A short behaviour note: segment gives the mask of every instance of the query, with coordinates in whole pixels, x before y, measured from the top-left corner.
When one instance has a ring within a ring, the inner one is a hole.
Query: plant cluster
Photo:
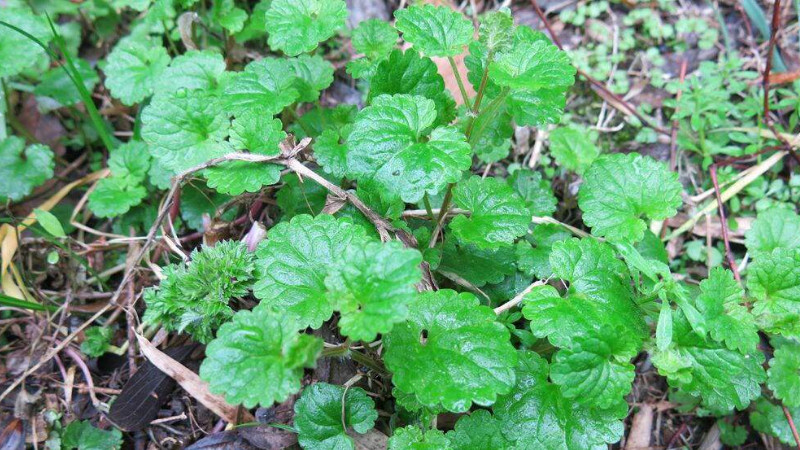
[[[229,40],[266,42],[271,54],[238,66],[214,45],[196,47],[177,56],[160,39],[176,15],[171,2],[120,1],[142,14],[101,64],[109,94],[123,105],[139,107],[131,140],[108,147],[107,171],[88,194],[88,208],[97,218],[112,219],[114,232],[143,229],[170,213],[176,228],[201,229],[210,219],[233,219],[235,202],[275,189],[276,219],[257,246],[233,239],[206,244],[159,270],[160,284],[144,289],[144,322],[186,335],[206,346],[199,376],[230,404],[266,408],[297,394],[293,429],[304,449],[355,449],[354,435],[368,433],[378,422],[377,406],[392,412],[389,449],[547,448],[572,450],[605,447],[621,440],[638,363],[648,359],[667,382],[674,402],[718,419],[726,442],[744,441],[746,434],[731,415],[748,410],[752,427],[792,443],[782,406],[800,418],[800,219],[784,196],[759,213],[745,239],[750,262],[740,273],[716,266],[697,285],[675,272],[662,239],[668,221],[683,207],[684,185],[665,163],[640,154],[606,153],[584,126],[572,123],[550,131],[548,153],[557,169],[583,180],[576,193],[567,193],[588,232],[553,219],[558,203],[550,182],[555,168],[538,171],[516,164],[477,176],[472,169],[509,158],[515,129],[559,124],[577,72],[569,56],[540,32],[515,24],[505,8],[482,15],[477,30],[468,18],[447,7],[413,5],[395,12],[395,24],[368,19],[352,30],[351,43],[358,56],[341,65],[363,92],[363,106],[324,106],[320,95],[334,83],[336,68],[323,49],[336,49],[335,35],[344,28],[347,12],[344,0],[276,0],[258,3],[250,14],[230,1],[215,1],[207,15],[213,28],[203,38],[224,47]],[[733,120],[756,124],[759,109],[740,97],[751,75],[723,72],[709,64],[682,85],[683,96],[672,104],[681,129],[679,145],[713,163],[713,155],[751,154],[756,147],[739,150],[740,135],[711,133]],[[75,81],[90,91],[100,79],[69,45],[52,23],[20,5],[0,11],[0,47],[0,77],[23,76],[48,55],[15,26],[45,44],[54,38],[71,68],[44,71],[35,90],[62,107],[72,107],[84,99],[68,86]],[[53,176],[56,156],[50,148],[12,135],[0,141],[0,197],[21,200]],[[322,358],[351,358],[375,384],[359,386],[304,383],[304,375]],[[60,434],[61,448],[118,447],[119,432],[104,432],[76,420]],[[702,30],[694,21],[663,29],[644,13],[631,19],[662,41]],[[111,328],[89,328],[81,350],[96,357],[110,350]],[[436,63],[452,65],[459,88],[459,103],[446,88]],[[589,4],[565,18],[576,25],[602,12]],[[438,414],[458,413],[454,428],[446,433],[435,426]],[[43,214],[46,229],[65,235],[56,218]],[[180,211],[153,200],[165,189]],[[95,146],[107,132],[104,125],[93,130]],[[467,80],[462,80],[455,58],[463,56]],[[94,2],[88,17],[106,17]],[[323,342],[321,328],[331,332],[336,342]],[[163,227],[159,238],[172,239]]]

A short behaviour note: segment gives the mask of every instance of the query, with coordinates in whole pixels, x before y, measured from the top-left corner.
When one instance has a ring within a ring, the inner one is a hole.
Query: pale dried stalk
[[[543,285],[549,281],[549,280],[540,280],[533,283],[526,288],[521,292],[517,294],[514,298],[503,304],[494,309],[494,313],[498,315],[516,306],[521,303],[525,296],[529,293],[536,287]]]

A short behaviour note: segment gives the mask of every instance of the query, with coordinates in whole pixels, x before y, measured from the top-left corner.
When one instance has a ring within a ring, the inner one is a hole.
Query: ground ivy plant
[[[578,130],[565,128],[550,136],[566,169],[584,176],[576,199],[591,234],[579,237],[557,224],[532,225],[531,216],[547,216],[555,210],[553,194],[539,174],[519,168],[506,179],[469,174],[473,159],[497,160],[508,154],[513,126],[557,123],[576,72],[565,55],[541,33],[515,25],[506,10],[484,15],[477,32],[467,18],[445,7],[413,6],[397,12],[395,25],[367,20],[353,31],[353,46],[364,55],[347,64],[347,71],[366,86],[365,106],[358,111],[312,106],[290,131],[312,138],[308,159],[315,161],[323,180],[343,187],[406,239],[393,240],[384,223],[347,208],[323,212],[327,191],[291,173],[281,178],[279,164],[232,161],[201,171],[210,187],[227,196],[256,191],[284,179],[283,202],[304,201],[308,207],[289,207],[254,253],[233,240],[195,251],[188,262],[168,267],[161,286],[146,289],[147,319],[208,344],[200,375],[232,404],[270,406],[301,390],[304,371],[324,357],[351,357],[372,375],[391,382],[394,408],[400,415],[389,448],[602,448],[621,439],[637,358],[649,357],[677,394],[684,395],[710,414],[725,415],[759,401],[755,423],[774,427],[776,404],[800,407],[800,349],[794,340],[800,336],[800,245],[796,238],[797,216],[782,210],[763,214],[746,238],[754,259],[744,286],[727,269],[714,269],[698,289],[677,280],[663,259],[664,246],[651,230],[681,208],[683,187],[664,163],[636,154],[601,154],[593,145],[576,153],[575,145],[588,145]],[[313,50],[344,24],[344,3],[333,0],[277,2],[267,12],[271,48],[286,55],[251,62],[240,71],[227,71],[218,55],[191,51],[158,68],[159,53],[150,49],[141,58],[153,58],[137,96],[151,95],[145,86],[167,73],[170,89],[155,89],[142,115],[142,137],[153,159],[126,157],[129,148],[116,149],[109,186],[94,195],[97,204],[108,190],[125,191],[133,204],[148,163],[174,175],[212,158],[238,151],[280,157],[287,111],[315,101],[332,82],[333,67]],[[317,383],[305,388],[295,406],[295,428],[305,448],[354,448],[353,436],[367,432],[376,422],[375,402],[360,389]],[[445,88],[432,57],[451,62],[464,53],[474,96],[462,89],[461,107]],[[442,433],[429,420],[443,411],[462,414],[453,431]],[[758,332],[770,336],[775,354],[765,370]],[[342,340],[326,343],[309,331],[333,325]],[[425,212],[412,219],[403,217],[410,204]],[[773,400],[761,396],[765,384]]]
[[[173,57],[145,21],[117,44],[101,64],[109,94],[123,105],[139,107],[132,139],[108,150],[108,171],[88,194],[88,207],[97,218],[146,223],[153,196],[182,181],[179,219],[189,228],[201,228],[205,214],[243,198],[276,189],[274,218],[260,244],[230,239],[204,245],[159,270],[161,282],[144,290],[145,321],[206,345],[199,376],[229,403],[254,409],[296,398],[294,424],[300,445],[310,449],[353,449],[359,436],[375,428],[379,409],[391,413],[389,449],[547,448],[577,450],[603,448],[621,439],[637,365],[648,360],[666,380],[676,400],[721,418],[747,409],[755,428],[792,442],[781,414],[784,406],[800,413],[800,219],[793,210],[774,208],[760,214],[745,238],[751,260],[742,280],[730,270],[715,267],[697,286],[672,273],[659,232],[683,205],[684,186],[665,163],[639,154],[605,154],[577,127],[560,127],[549,134],[554,161],[583,180],[575,197],[586,232],[552,219],[558,203],[549,183],[538,171],[516,166],[478,175],[477,166],[507,158],[515,128],[559,124],[576,71],[568,56],[539,31],[515,25],[508,9],[483,14],[477,27],[461,13],[443,6],[412,6],[396,11],[394,24],[367,19],[349,33],[356,57],[340,65],[362,88],[362,105],[324,106],[320,94],[333,84],[338,68],[320,51],[344,30],[347,12],[344,0],[275,0],[258,4],[258,21],[234,5],[214,2],[212,26],[245,40],[267,33],[268,56],[237,65],[213,48],[191,49]],[[17,201],[54,176],[54,152],[46,146],[11,137],[0,141],[0,197]],[[309,382],[308,374],[321,358],[349,358],[362,369],[357,378],[380,382],[356,386]],[[0,17],[47,41],[46,22],[24,9],[8,9]],[[86,331],[85,353],[98,356],[109,350],[110,331],[93,328]],[[1,27],[0,60],[15,47],[30,44]],[[455,98],[446,88],[438,67],[450,64],[459,87]],[[29,61],[12,57],[0,76],[13,76],[29,68]],[[51,86],[45,76],[41,90],[67,105],[77,101]],[[458,415],[453,430],[438,430],[435,418],[443,412]],[[89,86],[97,82],[96,74],[86,65]]]

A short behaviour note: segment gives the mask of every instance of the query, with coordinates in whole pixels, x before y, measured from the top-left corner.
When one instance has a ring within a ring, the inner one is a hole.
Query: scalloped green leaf
[[[620,402],[631,390],[636,368],[630,362],[631,353],[623,340],[618,339],[616,335],[611,333],[599,333],[592,337],[575,339],[568,348],[561,349],[555,355],[552,362],[550,377],[553,382],[561,387],[561,392],[565,397],[574,399],[579,403],[606,409]]]
[[[141,141],[129,141],[112,150],[108,160],[108,166],[114,178],[120,178],[126,180],[128,184],[139,184],[146,178],[150,165],[150,156],[147,145]]]
[[[317,138],[326,130],[333,130],[339,132],[341,136],[346,136],[344,129],[351,125],[359,111],[357,105],[340,104],[332,108],[317,106],[313,107],[297,119],[296,123],[290,126],[290,131],[298,138],[308,137]]]
[[[176,92],[180,89],[216,91],[221,86],[226,68],[225,61],[221,54],[208,50],[199,51],[192,50],[174,58],[159,78],[155,88],[155,94],[166,94]]]
[[[469,45],[470,54],[465,58],[469,81],[477,90],[487,70],[489,75],[485,91],[488,99],[494,99],[501,95],[506,95],[505,104],[517,125],[542,127],[548,124],[558,123],[566,105],[566,91],[574,82],[575,69],[570,66],[568,56],[554,47],[545,35],[526,26],[518,26],[514,30],[512,43],[499,51],[491,52],[485,43],[478,41]],[[553,60],[547,62],[543,60],[541,66],[536,58],[544,55]],[[519,54],[526,56],[518,61]],[[494,77],[499,74],[500,81]]]
[[[531,215],[523,200],[519,197],[505,181],[494,178],[482,178],[478,176],[473,176],[468,179],[457,184],[453,191],[453,201],[458,207],[470,211],[470,216],[460,215],[452,220],[449,226],[454,235],[462,242],[471,243],[480,248],[494,248],[513,243],[515,239],[527,233],[531,219]]]
[[[12,29],[5,26],[0,26],[0,61],[4,62],[0,66],[0,78],[4,79],[16,75],[35,64],[46,55],[44,49],[23,35]],[[52,34],[44,17],[36,15],[26,8],[16,8],[7,3],[0,11],[0,21],[6,22],[29,33],[45,44],[51,40]]]
[[[335,177],[341,178],[344,177],[347,171],[347,145],[341,141],[339,131],[332,129],[326,129],[314,142],[314,156],[325,172]]]
[[[297,332],[304,327],[290,318],[259,305],[252,311],[242,310],[236,313],[231,321],[222,325],[217,332],[217,337],[206,346],[206,357],[200,368],[200,377],[208,382],[211,392],[224,395],[227,401],[233,404],[242,404],[249,409],[257,405],[268,407],[275,402],[281,402],[300,390],[304,368],[313,368],[322,348],[322,341],[315,337]]]
[[[623,435],[624,427],[621,421],[627,414],[628,408],[626,402],[620,402],[607,409],[602,409],[585,406],[563,396],[558,386],[548,381],[549,368],[547,361],[533,352],[521,351],[519,358],[516,386],[509,394],[499,399],[493,409],[495,416],[500,423],[506,438],[515,443],[513,448],[526,449],[556,448],[571,450],[606,449],[608,444],[617,442]]]
[[[554,243],[550,258],[550,264],[556,277],[569,282],[568,298],[562,299],[552,286],[542,286],[534,289],[524,298],[523,315],[531,321],[531,329],[536,337],[546,337],[554,346],[571,349],[576,340],[597,337],[609,329],[621,330],[615,335],[618,340],[614,347],[621,358],[630,358],[640,351],[643,339],[647,336],[648,330],[642,314],[633,302],[626,269],[623,263],[615,258],[612,250],[605,244],[589,239],[571,239]]]
[[[367,19],[359,23],[357,27],[353,29],[351,39],[352,44],[355,51],[363,54],[368,58],[374,60],[382,59],[388,56],[396,46],[399,36],[397,30],[390,24],[385,21],[378,19]]]
[[[143,186],[136,184],[132,184],[128,181],[120,178],[113,177],[103,179],[99,181],[94,191],[90,194],[88,205],[93,214],[101,218],[114,217],[127,213],[131,208],[139,204],[147,195],[147,191]]]
[[[678,179],[678,174],[670,171],[666,165],[649,157],[636,154],[614,154],[600,156],[589,168],[584,175],[584,182],[579,191],[579,205],[583,213],[583,221],[592,228],[593,234],[615,241],[634,242],[642,239],[647,225],[643,219],[663,220],[675,215],[682,202],[681,197],[682,187]]]
[[[728,349],[724,345],[698,335],[692,329],[681,310],[673,310],[673,337],[671,346],[663,351],[657,350],[652,353],[652,359],[660,374],[666,376],[670,386],[676,387],[692,396],[700,398],[703,406],[718,414],[725,414],[735,409],[742,410],[761,395],[761,385],[766,379],[766,374],[761,366],[765,356],[759,351],[754,351],[744,354],[737,351]]]
[[[774,351],[773,358],[769,361],[768,378],[768,385],[777,399],[781,400],[784,405],[788,407],[800,407],[800,345],[788,343],[781,346]]]
[[[427,193],[434,195],[450,183],[458,181],[461,177],[461,172],[471,166],[471,150],[462,133],[453,127],[440,127],[428,132],[436,117],[434,102],[421,96],[399,95],[384,95],[374,99],[372,104],[359,112],[347,141],[348,151],[347,157],[348,173],[353,179],[373,181],[387,198],[399,197],[410,203],[418,202]]]
[[[260,60],[249,63],[242,72],[235,73],[225,85],[224,92],[222,99],[226,112],[239,116],[248,113],[272,116],[279,113],[298,99],[300,94],[295,87],[296,80],[294,70],[286,60],[274,58],[265,58]]]
[[[800,336],[800,249],[792,249],[776,248],[771,253],[758,255],[748,270],[747,286],[750,293],[755,298],[752,311],[760,328],[768,332],[782,334],[788,336]]]
[[[261,244],[257,250],[258,266],[258,280],[254,287],[254,295],[262,301],[260,305],[278,310],[287,316],[292,317],[303,327],[319,328],[333,313],[334,307],[328,296],[325,281],[332,267],[339,262],[346,249],[354,242],[366,239],[364,229],[345,220],[326,215],[316,216],[300,215],[294,217],[291,221],[278,224],[270,230],[268,239]]]
[[[477,287],[481,287],[489,283],[499,283],[507,276],[515,272],[515,256],[512,247],[502,247],[491,249],[479,248],[472,244],[459,242],[455,239],[445,239],[440,265],[436,268],[438,272],[455,274]]]
[[[781,406],[773,404],[767,398],[761,397],[755,403],[755,408],[750,411],[750,423],[756,431],[768,434],[776,437],[785,444],[794,446],[796,443],[791,429],[789,423]],[[792,417],[800,417],[800,406],[793,408],[788,408]]]
[[[482,15],[480,19],[479,34],[479,40],[491,53],[500,52],[508,49],[513,42],[514,22],[511,16],[511,11],[506,8],[488,12]]]
[[[342,0],[273,0],[266,14],[266,28],[269,34],[268,43],[273,50],[279,50],[290,56],[294,56],[312,51],[317,48],[319,43],[332,37],[338,29],[344,27],[347,14],[346,3]]]
[[[759,340],[754,318],[743,303],[744,292],[734,277],[732,271],[717,267],[711,270],[708,278],[700,283],[701,294],[697,298],[695,302],[698,310],[702,315],[706,326],[712,337],[719,342],[724,342],[728,348],[747,353],[755,351]]]
[[[447,433],[446,436],[452,449],[457,450],[492,449],[506,449],[511,447],[511,443],[503,436],[501,423],[493,417],[489,411],[480,409],[474,411],[470,414],[461,416],[456,423],[453,430]]]
[[[506,101],[509,111],[517,125],[522,126],[528,126],[541,127],[550,124],[555,124],[559,122],[566,106],[566,89],[542,89],[533,90],[511,90]]]
[[[400,428],[394,429],[394,434],[388,439],[388,450],[446,450],[450,449],[449,442],[442,431],[435,429],[431,429],[424,431],[413,425]]]
[[[170,95],[156,95],[142,113],[142,138],[150,147],[153,156],[159,160],[160,165],[174,173],[184,171],[211,159],[229,153],[232,149],[227,139],[229,134],[230,120],[224,112],[219,98],[202,91],[179,91]]]
[[[305,102],[314,102],[319,99],[321,91],[329,87],[333,82],[334,68],[332,64],[318,55],[301,55],[295,58],[288,58],[286,61],[294,74],[295,77],[294,86],[298,93],[298,101]]]
[[[486,406],[495,402],[497,395],[508,393],[514,384],[514,367],[516,363],[516,352],[511,344],[508,329],[497,321],[493,309],[480,305],[477,298],[468,293],[459,293],[449,290],[440,290],[435,292],[421,292],[409,306],[409,317],[405,323],[397,324],[384,338],[385,349],[384,362],[393,374],[393,382],[401,391],[415,394],[421,404],[431,407],[439,405],[450,411],[457,412],[467,411],[473,403]]]
[[[217,24],[232,33],[236,33],[242,30],[248,17],[247,11],[241,8],[236,7],[234,0],[213,0],[210,12],[212,20]]]
[[[430,58],[421,56],[414,50],[393,50],[387,58],[378,64],[374,74],[370,80],[370,87],[367,101],[371,103],[376,98],[382,95],[406,94],[422,96],[434,101],[437,117],[433,125],[445,125],[451,122],[455,116],[455,101],[449,91],[445,87],[444,81],[436,65]]]
[[[631,292],[627,269],[624,263],[615,257],[613,249],[609,245],[590,238],[579,239],[573,238],[553,244],[553,250],[550,257],[550,263],[556,277],[569,281],[569,293],[579,293],[598,301],[607,301],[612,298],[627,298],[631,297]]]
[[[117,98],[125,105],[131,105],[140,102],[153,93],[163,73],[171,61],[165,48],[160,44],[150,40],[139,40],[129,37],[119,42],[108,56],[102,68],[106,76],[105,83],[113,96]]]
[[[230,161],[208,169],[203,172],[208,181],[208,186],[222,193],[235,196],[245,192],[258,192],[262,187],[274,184],[279,181],[282,167],[276,164],[264,163],[255,163],[243,161]],[[282,124],[279,120],[263,115],[249,112],[234,118],[230,132],[230,142],[234,148],[268,156],[281,154],[279,144],[287,135],[282,129]]]
[[[355,449],[354,439],[347,432],[363,434],[372,429],[378,416],[374,402],[363,389],[356,387],[347,388],[340,386],[319,382],[305,388],[300,398],[294,405],[294,424],[298,434],[298,440],[301,446],[306,449]]]
[[[550,150],[557,163],[561,166],[580,175],[589,167],[600,154],[599,150],[589,136],[587,130],[573,126],[567,127],[561,127],[551,131],[549,135]]]
[[[552,276],[552,270],[550,266],[549,259],[553,243],[570,238],[572,234],[562,229],[559,225],[549,224],[543,224],[535,227],[529,240],[521,240],[516,244],[515,249],[516,263],[519,271],[531,277],[536,277],[540,279],[545,279]]]
[[[280,154],[280,144],[286,137],[286,133],[282,130],[283,126],[280,120],[265,116],[253,113],[248,113],[238,116],[233,120],[230,132],[230,141],[235,150],[245,150],[250,152],[268,156]]]
[[[10,136],[0,142],[0,198],[8,198],[14,201],[20,200],[32,192],[34,188],[42,184],[53,176],[53,172],[55,165],[53,151],[48,147],[41,144],[33,144],[26,147],[24,139],[16,136]]]
[[[414,285],[422,279],[419,267],[423,256],[415,249],[406,249],[398,240],[389,243],[373,242],[366,242],[362,245],[352,245],[346,249],[341,256],[346,263],[332,268],[324,282],[335,309],[341,312],[341,317],[338,323],[342,334],[355,341],[373,342],[377,335],[389,332],[396,323],[404,321],[408,314],[408,306],[413,300],[417,292]]]
[[[208,186],[224,194],[235,196],[247,192],[258,192],[262,187],[275,184],[280,180],[281,172],[281,166],[265,163],[255,163],[243,161],[230,161],[204,171]]]
[[[461,14],[446,6],[436,6],[428,4],[423,6],[413,6],[398,10],[394,13],[396,20],[395,25],[403,34],[403,39],[428,56],[451,57],[461,54],[466,46],[472,41],[474,30],[472,22]]]
[[[489,66],[489,75],[495,83],[504,87],[534,91],[542,89],[566,89],[573,84],[576,70],[572,65],[568,55],[542,36],[537,35],[529,39],[516,39],[509,51],[500,53]]]
[[[76,420],[68,424],[62,433],[60,445],[62,450],[70,450],[74,449],[83,450],[115,450],[121,448],[123,443],[122,433],[118,429],[102,430],[91,425],[89,421],[80,421]]]
[[[746,233],[746,243],[748,250],[754,253],[770,253],[777,248],[792,249],[800,247],[800,216],[792,210],[781,208],[773,208],[758,214],[750,229]]]
[[[507,180],[514,190],[524,201],[531,215],[536,216],[550,216],[556,211],[557,207],[558,201],[553,193],[550,182],[542,177],[541,173],[526,169],[521,169],[514,172]]]
[[[42,77],[40,82],[33,91],[38,96],[43,96],[51,98],[63,106],[70,106],[82,102],[82,97],[72,80],[63,67],[59,66],[47,71]],[[100,80],[99,76],[97,73],[86,60],[77,58],[73,61],[77,71],[82,77],[84,86],[89,92],[93,91],[94,87]]]

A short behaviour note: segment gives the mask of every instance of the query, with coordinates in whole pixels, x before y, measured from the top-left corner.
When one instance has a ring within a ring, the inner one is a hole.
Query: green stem
[[[64,56],[66,63],[61,66],[65,71],[75,87],[79,92],[89,114],[91,120],[97,132],[107,149],[111,151],[114,147],[113,141],[91,97],[91,95],[85,86],[83,78],[75,66],[71,57],[66,48],[66,44],[61,36],[56,29],[48,14],[47,19],[53,35],[55,44]],[[47,54],[54,60],[59,59],[56,53],[40,40],[26,31],[7,22],[0,21],[0,24],[9,28],[24,36],[44,49]]]
[[[164,36],[173,55],[173,56],[177,56],[181,54],[176,47],[170,36],[169,28],[167,24],[166,20],[162,19],[162,26],[164,29]]]
[[[384,376],[388,376],[389,374],[381,364],[366,354],[350,349],[351,342],[349,340],[342,344],[334,347],[324,348],[319,357],[325,357],[329,358],[334,357],[348,357],[354,361]]]
[[[725,20],[720,11],[716,0],[709,0],[710,5],[714,11],[715,17],[718,22],[723,38],[725,45],[726,53],[726,57],[732,54],[733,45],[727,28]]]
[[[429,196],[426,192],[423,197],[423,202],[427,213],[430,219],[433,220],[435,219],[430,202]]]
[[[493,54],[489,53],[486,60],[484,69],[478,91],[472,109],[471,108],[472,113],[468,120],[469,120],[465,134],[469,142],[471,134],[472,133],[481,104],[484,97],[488,81],[489,71],[489,67],[493,59]]]
[[[488,57],[475,102],[472,107],[473,116],[469,118],[469,123],[465,135],[470,143],[472,139],[472,134],[477,117],[478,112],[485,92],[488,81],[488,68],[492,57],[491,53]],[[452,193],[455,183],[449,183],[440,210],[436,225],[430,239],[428,247],[433,248],[443,224],[445,218],[449,211],[452,199]],[[508,91],[504,90],[487,108],[487,111],[491,111],[504,101]],[[455,61],[451,58],[449,58],[460,87],[462,87],[462,94],[465,94],[461,80],[455,67]],[[427,204],[426,207],[431,215],[432,211]],[[486,127],[480,127],[481,132]],[[470,104],[465,100],[466,105]]]
[[[5,90],[5,80],[0,78],[0,82],[2,83],[2,89],[0,89],[0,141],[5,140],[7,136],[6,121],[6,114],[8,110],[7,105],[7,96]]]
[[[311,137],[312,135],[310,131],[302,122],[297,114],[295,110],[296,104],[292,104],[284,109],[283,114],[288,115],[291,122],[298,124],[306,135],[306,136]],[[290,121],[284,120],[283,123],[287,123]]]
[[[439,233],[443,225],[444,220],[449,210],[452,199],[453,193],[452,193],[455,183],[449,183],[446,191],[445,196],[442,202],[439,214],[435,227],[431,235],[430,240],[428,245],[429,249],[434,247]]]
[[[348,355],[349,349],[349,344],[343,344],[333,347],[328,347],[323,349],[319,357],[343,357]]]
[[[488,82],[489,71],[489,67],[493,59],[493,54],[489,52],[487,58],[478,91],[476,97],[475,102],[472,108],[473,114],[477,114],[479,110]]]
[[[452,69],[460,91],[464,105],[470,105],[469,97],[466,91],[465,86],[462,79],[459,71],[455,61],[453,57],[448,56],[448,60],[450,64]]]
[[[390,376],[385,368],[379,363],[367,355],[356,351],[351,351],[349,355],[351,359],[364,366],[369,368],[374,371],[386,377]]]
[[[507,97],[509,90],[505,89],[488,106],[474,119],[473,124],[480,121],[480,125],[477,129],[477,133],[475,129],[468,129],[469,133],[467,137],[470,142],[476,141],[483,133],[490,122],[490,120],[481,120],[496,113]]]

